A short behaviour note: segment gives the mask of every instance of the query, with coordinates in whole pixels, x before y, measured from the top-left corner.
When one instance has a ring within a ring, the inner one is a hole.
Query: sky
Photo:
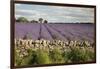
[[[89,8],[75,7],[69,7],[65,6],[67,7],[61,6],[57,6],[43,5],[38,5],[32,4],[34,5],[30,4],[15,4],[15,17],[16,19],[20,17],[24,17],[28,19],[29,21],[34,20],[39,20],[37,19],[42,18],[48,21],[49,22],[53,22],[51,23],[55,22],[70,23],[84,22],[82,23],[86,22],[85,23],[87,22],[94,23],[94,8]]]

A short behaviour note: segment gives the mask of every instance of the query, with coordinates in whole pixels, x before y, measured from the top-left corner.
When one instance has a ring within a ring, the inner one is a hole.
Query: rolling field
[[[15,23],[15,38],[24,38],[24,36],[27,36],[27,38],[30,38],[34,40],[38,40],[42,39],[49,40],[55,40],[53,39],[57,40],[61,40],[65,41],[74,40],[81,41],[85,40],[91,42],[95,42],[93,41],[94,39],[94,24],[77,24],[79,23],[75,24],[71,24],[65,23],[67,24],[63,23],[65,24],[58,23],[50,24],[51,23],[47,24],[41,24],[37,23],[31,24],[33,23],[29,24],[31,23],[24,24],[26,23]]]
[[[35,65],[47,64],[51,64],[74,63],[78,63],[91,62],[95,61],[95,51],[94,34],[94,25],[92,24],[71,24],[65,23],[67,24],[62,24],[56,23],[52,24],[48,23],[50,24],[30,23],[15,23],[15,66]]]

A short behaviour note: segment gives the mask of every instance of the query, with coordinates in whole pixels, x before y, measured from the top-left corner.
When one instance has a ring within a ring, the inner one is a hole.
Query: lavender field
[[[14,28],[14,62],[15,60],[14,65],[17,66],[29,66],[34,65],[32,66],[55,64],[72,64],[87,63],[91,63],[96,62],[96,57],[95,46],[96,48],[95,39],[95,8],[90,7],[86,7],[86,8],[82,6],[78,7],[79,6],[74,7],[74,6],[63,6],[52,5],[32,4],[16,4],[15,7],[15,16],[14,21],[15,19]]]
[[[52,24],[48,23],[50,24],[33,23],[35,24],[31,23],[25,23],[27,24],[23,23],[15,23],[15,37],[16,39],[21,38],[25,38],[23,37],[27,36],[27,38],[35,40],[45,39],[46,40],[59,40],[68,41],[72,40],[81,41],[85,40],[91,42],[89,43],[93,43],[94,41],[94,24],[87,24],[89,23],[84,24],[78,23],[75,24],[71,23],[73,24],[67,23],[63,23],[65,24],[57,23]]]
[[[71,63],[78,63],[91,62],[95,61],[95,50],[94,35],[94,24],[83,24],[75,23],[77,24],[63,23],[64,24],[58,23],[53,23],[55,24],[50,23],[46,24],[38,23],[15,23],[15,66],[35,65],[48,64],[54,64]]]

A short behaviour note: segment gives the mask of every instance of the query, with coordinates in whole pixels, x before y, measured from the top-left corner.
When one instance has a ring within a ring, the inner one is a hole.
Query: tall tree
[[[39,18],[39,23],[42,23],[43,19],[44,18]]]
[[[44,23],[48,23],[48,21],[46,20],[44,20]]]

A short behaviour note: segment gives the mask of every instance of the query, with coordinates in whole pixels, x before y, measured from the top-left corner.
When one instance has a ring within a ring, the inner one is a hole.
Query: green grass
[[[95,57],[94,48],[90,48],[85,45],[87,44],[83,44],[83,46],[82,47],[78,46],[70,46],[67,48],[65,49],[67,50],[60,49],[60,46],[56,46],[51,50],[50,51],[49,47],[45,49],[41,49],[39,48],[35,50],[34,48],[34,50],[30,48],[31,49],[27,49],[25,50],[28,54],[28,55],[21,57],[19,56],[24,52],[21,53],[16,51],[21,50],[23,49],[20,48],[21,46],[17,48],[15,48],[15,65],[18,66],[33,65],[48,64],[55,64],[59,63],[57,64],[62,63],[76,63],[77,62],[78,63],[83,62],[94,61]]]

